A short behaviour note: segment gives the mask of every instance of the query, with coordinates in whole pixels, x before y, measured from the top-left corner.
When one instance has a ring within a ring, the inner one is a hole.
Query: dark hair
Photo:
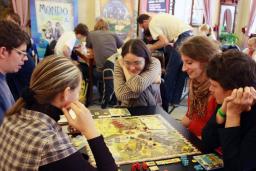
[[[20,46],[24,43],[28,44],[29,40],[27,34],[22,30],[21,29],[18,25],[10,21],[5,20],[1,20],[0,23],[0,47],[5,47],[9,52],[14,48],[16,48]]]
[[[221,48],[222,52],[224,52],[232,49],[235,50],[240,51],[240,48],[236,45],[222,45]]]
[[[145,65],[144,70],[146,70],[148,66],[148,65],[151,61],[151,54],[145,43],[142,40],[138,39],[131,39],[125,43],[122,48],[122,50],[121,54],[123,58],[126,54],[131,53],[139,57],[141,57],[145,59]]]
[[[207,76],[211,79],[216,81],[226,90],[231,90],[235,88],[243,87],[247,86],[251,86],[255,87],[256,85],[256,64],[254,60],[243,53],[236,50],[229,50],[227,51],[217,55],[208,63],[207,70]]]
[[[79,23],[75,28],[74,30],[75,34],[80,34],[84,36],[87,36],[88,34],[88,28],[85,24]]]
[[[17,13],[11,12],[7,13],[7,14],[5,18],[9,17],[8,16],[16,23],[20,26],[21,25],[21,21],[20,17]]]
[[[137,19],[137,23],[141,24],[145,21],[143,20],[147,20],[151,17],[150,16],[146,14],[142,14],[138,16]]]
[[[190,38],[189,38],[184,42],[182,44],[180,48],[179,49],[181,53],[182,54],[187,56],[194,60],[201,62],[207,62],[212,58],[218,53],[220,52],[219,45],[207,37],[205,36],[195,36]]]

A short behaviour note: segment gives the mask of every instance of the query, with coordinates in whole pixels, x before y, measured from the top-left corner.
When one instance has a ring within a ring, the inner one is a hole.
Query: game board
[[[125,164],[144,161],[157,160],[176,157],[184,155],[190,155],[197,154],[201,153],[164,119],[160,115],[149,115],[129,117],[111,118],[103,118],[95,120],[97,127],[101,133],[104,137],[105,141],[113,156],[117,164]]]
[[[94,119],[100,118],[115,117],[120,117],[129,116],[131,115],[128,109],[126,108],[108,108],[110,109],[96,110],[90,110]]]

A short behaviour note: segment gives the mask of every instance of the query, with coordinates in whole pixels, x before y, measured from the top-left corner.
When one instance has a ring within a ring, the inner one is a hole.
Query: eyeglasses
[[[24,58],[25,57],[29,54],[28,53],[15,48],[13,48],[17,53],[17,54],[21,56],[21,54]]]
[[[133,61],[135,62],[124,61],[124,65],[129,66],[133,66],[131,65],[136,66],[140,66],[144,64],[144,61]]]

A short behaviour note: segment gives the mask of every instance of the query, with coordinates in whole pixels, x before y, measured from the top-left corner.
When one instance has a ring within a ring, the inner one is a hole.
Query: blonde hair
[[[34,93],[33,98],[40,104],[50,104],[52,100],[56,97],[57,94],[64,91],[68,86],[72,90],[79,86],[81,78],[81,73],[78,67],[69,59],[65,57],[57,57],[53,55],[46,58],[38,64],[34,71],[33,70],[32,76],[30,82],[29,89]],[[21,96],[17,101],[12,107],[5,115],[11,115],[20,112],[21,108],[23,108],[26,104],[25,100]]]
[[[248,39],[248,45],[250,43],[254,45],[256,45],[256,37],[252,37]]]
[[[206,33],[207,36],[210,36],[212,33],[212,28],[207,24],[202,24],[199,28],[199,32],[202,32]]]
[[[109,26],[107,22],[106,21],[102,19],[98,19],[94,27],[94,31],[99,30],[109,30]]]

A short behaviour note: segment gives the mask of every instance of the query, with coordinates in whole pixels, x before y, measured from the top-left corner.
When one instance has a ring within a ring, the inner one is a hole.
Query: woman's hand
[[[94,121],[89,110],[81,103],[77,101],[78,102],[71,103],[71,107],[69,110],[65,108],[62,109],[64,114],[67,119],[68,123],[73,127],[81,132],[87,139],[91,139],[96,137],[100,135],[95,126]],[[75,114],[75,116],[71,116],[70,111],[71,109]]]
[[[130,78],[134,76],[135,75],[133,75],[129,72],[124,64],[124,62],[122,58],[118,60],[118,61],[120,65],[123,70],[126,80],[126,81],[130,79]]]

